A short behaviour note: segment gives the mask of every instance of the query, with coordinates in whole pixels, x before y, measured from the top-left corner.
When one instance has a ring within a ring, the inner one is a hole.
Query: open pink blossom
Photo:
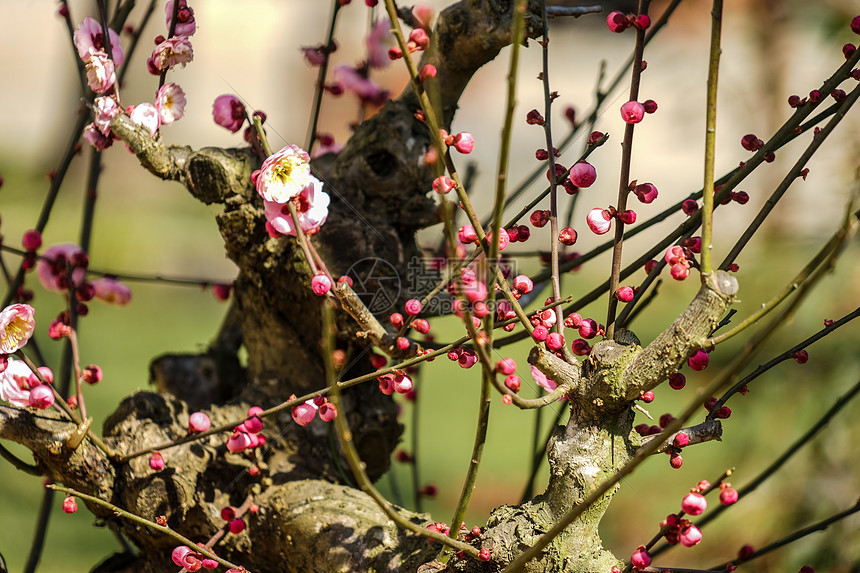
[[[65,243],[50,246],[42,253],[42,257],[37,263],[36,272],[40,283],[46,290],[63,293],[69,292],[67,282],[69,263],[73,267],[72,275],[75,285],[79,285],[83,282],[86,272],[86,256],[83,250],[76,245],[69,243]]]
[[[267,201],[283,204],[302,193],[314,179],[310,173],[310,156],[306,151],[295,145],[288,145],[267,158],[263,163],[255,181],[257,192]]]
[[[353,93],[358,96],[361,100],[380,105],[388,99],[390,92],[381,88],[371,80],[365,77],[356,69],[350,66],[340,65],[334,71],[333,76],[336,82],[341,85],[344,89]]]
[[[323,183],[311,175],[310,181],[300,192],[295,199],[297,203],[296,207],[299,224],[306,235],[315,234],[326,221],[330,202],[330,196],[322,190]],[[285,235],[296,236],[296,230],[287,204],[264,200],[265,214],[268,224],[278,233]]]
[[[95,106],[94,115],[94,125],[102,134],[107,135],[110,133],[110,123],[113,117],[121,113],[122,110],[115,100],[111,97],[102,96],[94,99]]]
[[[213,103],[212,112],[213,118],[216,124],[235,133],[242,127],[246,119],[246,108],[236,96],[229,94],[224,94],[216,98]]]
[[[167,39],[157,45],[147,63],[151,73],[155,75],[162,73],[177,65],[184,67],[189,62],[193,61],[193,49],[190,40],[187,36],[175,36],[175,37]]]
[[[27,344],[35,329],[34,310],[29,304],[13,304],[0,311],[0,354],[12,354]]]
[[[133,123],[144,127],[148,130],[151,136],[155,137],[160,123],[158,111],[154,105],[150,103],[143,103],[133,107],[130,111],[130,118]]]
[[[87,81],[88,85],[93,92],[98,93],[106,93],[116,82],[115,64],[107,55],[104,51],[97,51],[93,48],[89,48],[89,53],[85,65]]]
[[[102,277],[90,281],[95,290],[95,297],[110,304],[114,304],[120,306],[124,306],[130,302],[132,297],[131,289],[127,285],[116,279],[108,277]]]
[[[155,107],[158,112],[161,125],[168,125],[179,119],[183,116],[186,103],[185,95],[182,89],[176,84],[172,82],[167,82],[157,92],[155,100]]]
[[[86,62],[90,54],[90,49],[96,51],[105,51],[105,45],[102,26],[98,21],[90,17],[86,17],[74,32],[73,37],[74,44],[81,59]],[[121,66],[124,60],[124,53],[120,45],[120,37],[113,29],[108,30],[113,62],[115,66]]]
[[[196,30],[196,23],[193,10],[187,4],[187,0],[179,0],[179,4],[177,14],[177,20],[173,35],[180,36],[190,36],[194,34]],[[169,31],[174,7],[174,0],[168,0],[165,7],[166,21],[166,25]]]
[[[14,406],[21,407],[29,407],[30,386],[29,381],[32,372],[25,362],[9,357],[6,369],[0,375],[0,398]]]
[[[365,41],[368,53],[368,65],[372,68],[384,68],[388,66],[389,62],[387,41],[391,36],[391,26],[388,18],[380,18],[373,26]]]
[[[537,384],[543,388],[548,392],[551,392],[555,390],[557,386],[556,382],[547,378],[543,373],[534,366],[530,366],[531,375],[537,383]]]

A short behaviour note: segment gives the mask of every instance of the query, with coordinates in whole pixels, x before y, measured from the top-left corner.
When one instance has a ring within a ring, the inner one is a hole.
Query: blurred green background
[[[748,396],[732,398],[733,416],[725,422],[723,441],[688,449],[682,469],[671,471],[664,455],[651,460],[624,481],[601,527],[607,547],[623,557],[653,536],[659,520],[678,509],[680,498],[695,484],[734,466],[736,488],[752,479],[860,378],[859,326],[852,324],[809,349],[809,363],[785,362],[754,383]],[[185,119],[163,131],[165,142],[195,145],[239,145],[241,140],[212,124],[208,107],[217,94],[234,92],[267,114],[272,143],[303,141],[315,71],[303,64],[298,47],[322,42],[325,27],[317,0],[212,2],[194,6],[200,31],[194,36],[195,62],[169,76],[189,94]],[[791,113],[784,102],[788,94],[809,92],[842,63],[841,44],[855,39],[846,26],[860,6],[834,1],[804,8],[798,2],[727,2],[718,131],[718,173],[747,157],[737,142],[748,131],[765,138]],[[0,213],[4,243],[17,247],[22,233],[33,226],[48,187],[45,174],[56,165],[72,124],[78,97],[68,40],[53,2],[3,4],[4,22],[27,22],[28,26],[5,26],[0,45],[27,58],[3,58],[0,73],[13,86],[28,86],[26,100],[19,89],[2,90],[0,152]],[[106,153],[91,252],[92,267],[104,271],[230,280],[235,270],[225,257],[213,216],[218,209],[197,204],[178,184],[161,182],[142,170],[119,143]],[[703,567],[731,559],[745,542],[758,547],[852,504],[860,493],[860,406],[853,402],[816,439],[759,490],[705,530],[702,544],[658,559],[660,565]],[[661,196],[653,205],[636,207],[641,221],[700,186],[708,5],[688,2],[662,37],[650,46],[642,96],[657,100],[661,109],[637,129],[633,177],[656,183]],[[226,307],[200,288],[138,283],[131,304],[121,309],[94,303],[81,328],[82,362],[100,364],[106,376],[100,385],[87,389],[87,405],[98,426],[124,396],[147,385],[149,361],[158,354],[202,349],[217,328]],[[798,181],[739,262],[739,320],[785,285],[829,236],[841,216],[857,167],[860,126],[854,111],[812,162],[808,182]],[[477,375],[439,359],[420,374],[418,402],[403,404],[404,449],[410,451],[413,432],[418,434],[421,485],[434,484],[439,493],[422,504],[438,521],[450,521],[471,451],[478,394]],[[609,34],[598,16],[554,24],[551,81],[561,94],[553,118],[560,134],[566,127],[562,113],[569,102],[583,115],[589,107],[601,57],[613,75],[630,48],[633,36]],[[503,405],[495,398],[488,443],[467,524],[482,524],[492,507],[519,502],[529,464],[536,415]],[[500,85],[508,64],[504,53],[477,75],[464,96],[455,128],[475,133],[479,174],[473,195],[480,213],[489,210],[502,106]],[[860,303],[860,255],[855,241],[788,325],[776,332],[747,370],[822,328],[824,318],[838,319]],[[748,572],[795,571],[808,562],[819,571],[856,572],[860,558],[860,518],[856,515],[747,567]],[[85,571],[120,546],[107,530],[94,527],[84,507],[73,515],[64,515],[56,502],[40,572]],[[0,469],[0,547],[12,573],[21,571],[29,551],[42,484],[2,462]],[[716,253],[725,253],[806,144],[802,137],[742,186],[752,196],[748,206],[730,205],[717,211]],[[600,178],[582,197],[577,213],[614,202],[622,126],[615,110],[627,97],[613,94],[597,128],[611,133],[610,143],[592,157]],[[89,148],[72,165],[44,238],[46,245],[78,239]],[[697,284],[666,280],[661,295],[632,325],[642,341],[652,340],[693,297]],[[688,374],[688,387],[679,393],[662,387],[648,410],[655,416],[682,409],[743,344],[743,336],[714,351],[708,370]],[[355,64],[369,17],[362,2],[354,2],[342,14],[336,63]],[[511,179],[516,182],[534,167],[533,150],[544,145],[542,131],[518,121]],[[344,141],[358,112],[353,99],[325,100],[320,128]],[[523,53],[518,117],[541,104],[538,50]],[[47,325],[61,309],[61,300],[28,282],[36,290],[37,336],[52,366],[60,347],[46,337]],[[153,99],[154,79],[143,71],[148,41],[136,52],[123,97],[126,104]],[[604,256],[564,280],[565,293],[584,293],[605,279],[609,264]],[[379,482],[386,494],[412,508],[410,468],[397,463],[393,473]],[[433,332],[441,342],[459,336],[463,327],[453,319],[433,320]],[[516,359],[529,396],[526,343],[499,352]],[[396,92],[405,84],[403,69],[392,65],[377,78]],[[633,260],[665,226],[627,244],[625,260]],[[524,250],[548,245],[548,229],[536,230]],[[71,3],[74,19],[96,14],[89,2]],[[161,6],[145,38],[164,32]],[[603,322],[605,300],[581,312]],[[599,241],[583,231],[576,249],[584,252]],[[518,259],[519,273],[537,271],[536,261]],[[570,164],[582,146],[581,140],[561,160]],[[431,244],[438,230],[431,228],[421,238]],[[411,423],[415,407],[420,408],[418,428]],[[5,262],[13,269],[19,261],[4,253]],[[547,483],[545,467],[536,488]],[[25,460],[28,454],[5,442]],[[551,415],[545,413],[543,436]]]

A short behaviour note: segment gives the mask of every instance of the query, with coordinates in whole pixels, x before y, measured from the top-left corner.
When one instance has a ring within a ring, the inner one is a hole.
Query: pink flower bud
[[[404,320],[403,316],[399,313],[395,312],[389,316],[389,322],[396,328],[400,328],[404,324]]]
[[[580,356],[584,356],[589,354],[591,350],[591,347],[587,341],[581,338],[577,338],[572,344],[572,351],[574,355]]]
[[[212,112],[214,122],[218,125],[234,133],[240,130],[246,119],[246,109],[244,105],[235,95],[225,94],[216,98],[213,103]]]
[[[553,351],[561,349],[565,343],[564,338],[560,333],[552,332],[547,336],[546,345],[548,349]]]
[[[532,333],[532,337],[535,341],[540,342],[545,341],[549,334],[548,330],[544,325],[539,325],[534,328]]]
[[[566,227],[559,232],[559,242],[565,245],[569,246],[575,244],[577,238],[577,234],[575,230],[571,227]]]
[[[674,469],[679,469],[683,464],[683,459],[681,455],[673,452],[670,456],[670,466]]]
[[[586,188],[592,185],[596,180],[597,176],[596,169],[590,164],[584,161],[579,161],[571,167],[569,176],[572,183],[579,188]]]
[[[338,411],[334,404],[328,402],[324,402],[319,408],[319,415],[321,419],[325,422],[330,422],[334,420],[338,415]]]
[[[522,294],[526,294],[530,293],[533,289],[533,281],[528,277],[524,275],[517,275],[513,280],[512,285],[515,290]]]
[[[422,334],[427,334],[430,329],[430,325],[428,321],[424,319],[415,319],[411,324],[413,329],[418,332]]]
[[[475,303],[479,301],[484,301],[487,297],[487,290],[486,286],[483,282],[477,281],[469,285],[464,285],[463,290],[468,302]]]
[[[447,194],[452,190],[456,188],[456,183],[450,178],[446,176],[440,176],[433,180],[432,187],[434,191],[440,194]]]
[[[88,365],[83,369],[82,374],[83,381],[91,385],[95,384],[102,380],[103,375],[102,371],[100,367],[96,365]]]
[[[692,370],[699,371],[704,370],[707,366],[709,362],[709,354],[702,350],[697,350],[693,355],[689,357],[687,361],[689,366]]]
[[[422,309],[420,301],[416,299],[409,299],[405,304],[405,312],[411,316],[415,316],[419,314]]]
[[[459,366],[464,369],[468,369],[477,364],[478,358],[475,352],[464,348],[458,359]]]
[[[461,243],[466,244],[477,243],[478,239],[477,233],[472,225],[465,225],[459,229],[458,234],[458,238]]]
[[[208,415],[202,412],[195,412],[189,418],[189,432],[190,434],[203,432],[209,429],[211,425]]]
[[[217,561],[210,559],[206,558],[201,560],[201,564],[204,569],[211,570],[215,569],[220,565]]]
[[[653,392],[649,390],[641,394],[640,399],[645,403],[650,403],[654,401],[655,396]]]
[[[77,504],[73,496],[69,496],[64,499],[62,506],[64,512],[68,514],[76,513],[77,509]]]
[[[416,51],[421,51],[426,49],[429,45],[430,40],[428,35],[426,31],[422,28],[416,28],[411,31],[409,37],[409,41],[415,44],[416,48],[415,52]]]
[[[686,384],[686,380],[684,375],[680,373],[672,373],[668,379],[669,385],[672,389],[679,390],[683,388]]]
[[[795,352],[790,356],[795,360],[796,363],[800,364],[804,364],[808,361],[809,357],[807,350],[799,350]]]
[[[658,189],[651,183],[638,184],[634,189],[634,193],[640,201],[645,204],[649,204],[657,198],[658,194]]]
[[[853,18],[850,24],[850,29],[856,34],[860,35],[860,15],[858,15]]]
[[[22,238],[22,245],[26,251],[36,251],[42,244],[42,238],[40,232],[34,229],[25,232]]]
[[[543,126],[545,122],[544,118],[536,109],[532,109],[532,110],[528,112],[526,119],[527,124],[532,125],[536,125]]]
[[[326,275],[322,274],[318,274],[313,277],[311,283],[312,289],[314,293],[318,296],[323,296],[330,291],[332,284],[330,279]]]
[[[598,327],[597,323],[592,319],[584,319],[580,325],[578,329],[579,334],[582,338],[586,339],[590,339],[594,337],[597,333]]]
[[[609,211],[599,208],[594,208],[587,214],[586,221],[591,231],[598,235],[606,234],[611,228],[611,217]]]
[[[699,209],[697,202],[691,199],[686,199],[682,204],[682,210],[685,214],[689,216],[695,213]]]
[[[261,432],[263,428],[263,422],[258,416],[254,415],[248,417],[243,424],[248,433],[257,434]]]
[[[688,264],[676,263],[671,266],[670,271],[671,276],[676,280],[680,281],[686,279],[689,274],[689,268]]]
[[[457,151],[463,154],[468,154],[472,152],[474,147],[474,138],[469,132],[461,132],[455,136],[454,147]]]
[[[162,454],[158,451],[153,451],[149,459],[149,465],[152,470],[158,471],[162,470],[165,466],[165,462]]]
[[[636,16],[633,22],[633,26],[638,29],[645,30],[650,26],[651,22],[650,17],[644,14],[641,14]]]
[[[513,374],[516,370],[516,362],[511,358],[505,358],[496,362],[495,367],[495,372],[505,375],[509,375]]]
[[[232,534],[238,534],[245,530],[245,522],[241,519],[235,519],[229,522],[229,529]]]
[[[622,13],[618,11],[613,11],[608,14],[607,19],[607,24],[610,30],[615,33],[620,33],[627,29],[630,25],[630,24],[626,16]]]
[[[506,377],[505,382],[505,386],[514,393],[518,392],[521,386],[521,382],[519,377],[513,374],[511,374]]]
[[[719,497],[721,505],[731,505],[737,502],[738,498],[738,492],[734,489],[730,487],[722,488]]]
[[[653,100],[649,99],[642,103],[645,113],[651,114],[655,113],[658,108],[657,103]]]
[[[311,399],[306,402],[293,406],[291,410],[292,416],[296,423],[302,426],[307,426],[314,418],[316,414],[316,408]]]
[[[682,529],[679,539],[681,544],[686,547],[691,547],[696,545],[702,540],[702,534],[698,527],[694,525],[690,525],[686,529]]]
[[[437,74],[437,70],[435,66],[431,64],[425,64],[419,71],[419,79],[422,83],[431,78],[435,78]]]
[[[395,344],[399,350],[404,351],[408,349],[410,345],[410,343],[408,339],[404,337],[397,337]]]
[[[615,297],[618,301],[627,303],[631,301],[635,297],[635,292],[633,288],[629,286],[622,286],[617,289],[614,294]]]
[[[393,387],[395,391],[400,394],[405,394],[410,391],[413,387],[413,383],[410,377],[402,373],[396,373],[393,378]]]
[[[46,409],[53,405],[54,401],[54,396],[52,388],[48,385],[44,384],[38,384],[30,390],[28,400],[31,407],[42,410]]]
[[[643,569],[647,567],[651,564],[652,560],[650,556],[646,550],[644,546],[639,546],[636,551],[632,554],[631,559],[631,564],[634,568],[639,569]]]
[[[550,211],[546,210],[535,210],[530,216],[530,221],[534,227],[538,228],[542,228],[549,222],[550,216]]]
[[[621,116],[624,121],[629,124],[635,124],[641,122],[645,113],[645,109],[643,105],[636,101],[629,101],[621,106]]]
[[[632,210],[626,210],[618,213],[617,216],[620,221],[625,224],[631,224],[635,223],[636,219],[636,213]]]
[[[684,512],[692,516],[696,516],[701,514],[707,509],[707,501],[705,497],[699,493],[691,492],[684,497],[682,501],[681,507]],[[685,434],[677,434],[679,436]]]

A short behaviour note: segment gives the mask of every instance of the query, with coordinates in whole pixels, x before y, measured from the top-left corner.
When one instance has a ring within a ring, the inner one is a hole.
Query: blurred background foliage
[[[675,472],[660,455],[625,480],[601,526],[607,546],[623,558],[655,533],[658,521],[676,510],[687,489],[734,466],[733,485],[742,487],[810,426],[859,377],[858,325],[851,324],[810,348],[808,364],[782,363],[729,402],[734,414],[724,424],[724,440],[685,450],[683,467]],[[200,29],[194,37],[195,62],[169,76],[189,94],[185,119],[163,130],[166,143],[233,146],[243,142],[211,123],[210,104],[221,93],[237,93],[250,107],[266,110],[272,144],[303,142],[316,71],[303,63],[299,47],[321,43],[327,26],[320,0],[209,2],[192,2]],[[860,9],[856,2],[726,1],[718,124],[718,174],[747,157],[737,142],[748,131],[766,139],[790,113],[785,98],[814,89],[842,62],[841,44],[855,40],[847,24]],[[67,139],[79,97],[70,43],[54,2],[4,3],[4,27],[0,71],[8,87],[0,92],[0,172],[5,180],[0,196],[3,241],[17,247],[23,232],[32,227],[49,184],[44,175],[55,166]],[[229,281],[235,271],[224,255],[213,215],[218,209],[197,204],[178,184],[157,181],[119,143],[106,152],[91,253],[92,268],[119,273],[157,274]],[[762,488],[705,530],[702,544],[658,559],[657,564],[703,567],[733,558],[745,542],[758,547],[851,505],[859,494],[860,406],[855,402]],[[642,95],[657,100],[661,108],[637,129],[633,177],[657,184],[661,196],[653,205],[636,207],[640,221],[700,187],[709,2],[689,0],[648,50]],[[81,327],[82,362],[100,364],[106,378],[87,392],[87,405],[98,426],[126,394],[148,387],[148,362],[160,353],[202,350],[215,331],[226,307],[200,288],[138,283],[131,304],[121,309],[93,303]],[[856,173],[860,124],[855,110],[811,162],[808,182],[798,181],[741,258],[739,320],[783,287],[827,239],[840,218]],[[444,359],[423,368],[417,383],[418,402],[403,404],[404,450],[412,451],[412,433],[417,432],[421,486],[435,484],[438,494],[421,502],[437,521],[450,520],[471,451],[479,378]],[[629,52],[633,36],[609,34],[600,16],[553,22],[550,81],[561,95],[553,110],[557,140],[565,134],[564,106],[572,104],[582,116],[590,108],[601,59],[612,77]],[[482,524],[492,507],[519,502],[529,465],[536,414],[503,406],[496,395],[486,453],[467,523]],[[507,59],[504,53],[477,75],[464,96],[455,128],[474,133],[479,174],[471,192],[481,213],[490,207]],[[748,367],[748,371],[855,308],[860,300],[860,260],[856,240],[791,321],[777,332]],[[795,571],[808,562],[819,571],[860,571],[860,516],[856,515],[744,568],[750,572]],[[120,546],[107,529],[95,527],[85,509],[65,516],[56,502],[40,572],[84,571]],[[4,463],[0,467],[0,547],[12,573],[24,569],[43,485]],[[723,207],[716,213],[716,254],[725,253],[806,144],[801,137],[743,184],[751,203]],[[600,180],[580,198],[578,213],[614,202],[622,125],[615,110],[626,99],[626,86],[610,97],[597,126],[612,137],[592,158]],[[84,149],[69,173],[44,237],[46,245],[77,240],[89,149]],[[662,330],[696,293],[693,280],[663,282],[662,295],[636,319],[632,329],[646,342]],[[706,371],[690,374],[683,392],[661,387],[647,409],[656,417],[685,407],[744,343],[738,338],[717,349]],[[165,31],[160,5],[135,56],[122,94],[126,105],[151,100],[157,82],[144,71],[150,38]],[[370,18],[362,2],[353,2],[341,15],[335,64],[357,64]],[[535,167],[534,149],[545,146],[542,131],[517,121],[511,180],[517,182]],[[63,302],[30,280],[38,322],[37,336],[51,366],[57,363],[60,346],[47,338],[47,326]],[[319,129],[344,142],[359,111],[353,98],[326,99]],[[538,49],[523,53],[518,118],[534,107],[542,110]],[[563,280],[564,293],[585,293],[607,277],[609,259],[603,256]],[[393,472],[380,483],[391,499],[414,508],[409,466],[395,463]],[[526,367],[527,343],[498,351],[517,360],[526,396],[535,391]],[[403,69],[395,64],[373,78],[397,93],[406,83]],[[452,318],[433,321],[433,332],[439,342],[458,337],[463,327]],[[664,231],[666,224],[627,244],[625,260],[631,260]],[[96,13],[91,1],[71,2],[74,21]],[[547,246],[548,226],[518,248],[530,250]],[[541,440],[562,404],[555,404],[542,415]],[[580,312],[603,322],[605,300]],[[575,250],[586,251],[599,241],[583,231]],[[535,258],[517,260],[519,273],[539,270]],[[572,163],[583,143],[579,140],[560,161]],[[422,234],[422,240],[435,245],[436,227]],[[535,485],[539,491],[547,481],[545,466]],[[19,261],[4,253],[5,264],[14,269]],[[144,7],[138,5],[130,21],[138,22]],[[659,14],[666,2],[654,2],[652,14]],[[29,454],[4,442],[26,460]]]

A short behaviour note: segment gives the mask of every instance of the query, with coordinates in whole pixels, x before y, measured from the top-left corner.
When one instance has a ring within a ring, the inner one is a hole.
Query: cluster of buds
[[[468,154],[472,152],[475,143],[474,138],[470,132],[462,132],[455,134],[449,134],[445,129],[440,129],[440,136],[444,143],[449,147],[454,147],[459,152],[463,154]]]
[[[616,217],[622,224],[633,224],[636,220],[636,214],[633,210],[617,211],[612,205],[608,209],[596,208],[590,210],[586,217],[586,222],[590,230],[597,235],[602,235],[607,233],[611,229],[612,221]]]
[[[378,377],[379,390],[386,395],[391,395],[395,393],[402,394],[406,394],[413,389],[413,380],[401,370],[396,372],[383,375]]]
[[[477,354],[473,350],[462,347],[456,347],[447,352],[447,356],[449,360],[458,362],[458,363],[461,368],[468,369],[475,365],[478,360]]]
[[[411,31],[406,44],[407,50],[411,53],[417,52],[425,50],[429,47],[430,39],[425,28],[417,27]],[[403,57],[403,51],[398,47],[393,47],[388,50],[388,57],[392,60],[396,60]]]
[[[336,406],[330,402],[323,396],[317,396],[312,399],[309,399],[302,403],[296,405],[291,408],[292,419],[299,425],[306,426],[312,422],[318,412],[321,419],[325,422],[330,422],[337,417],[338,413]],[[291,395],[290,400],[296,399],[296,395]],[[249,416],[252,414],[249,409]],[[262,436],[257,437],[262,439]],[[247,426],[247,419],[245,423]]]
[[[625,14],[619,11],[611,11],[607,17],[607,24],[610,30],[615,33],[620,33],[631,27],[634,27],[641,30],[645,30],[649,27],[651,22],[650,17],[645,14],[636,15],[631,13]]]
[[[262,420],[258,417],[263,412],[262,408],[254,406],[250,408],[248,412],[248,416],[244,422],[235,427],[227,441],[227,448],[230,452],[239,453],[265,444],[266,439],[261,433],[263,426]]]

